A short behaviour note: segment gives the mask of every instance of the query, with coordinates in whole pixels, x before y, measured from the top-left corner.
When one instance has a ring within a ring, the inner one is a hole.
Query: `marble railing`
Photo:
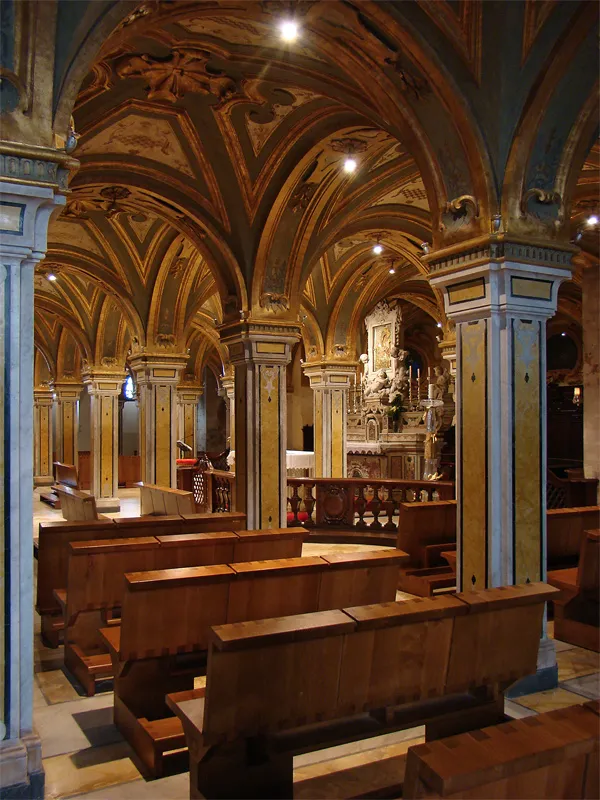
[[[399,504],[405,502],[424,502],[455,499],[455,486],[454,482],[383,479],[377,480],[352,478],[340,479],[288,478],[288,506],[294,518],[287,525],[321,528],[332,527],[374,531],[397,531],[396,519]]]

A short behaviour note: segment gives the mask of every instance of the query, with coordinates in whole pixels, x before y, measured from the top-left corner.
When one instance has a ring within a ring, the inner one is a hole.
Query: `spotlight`
[[[395,275],[395,268],[392,267],[389,269],[389,273],[393,275],[394,273]]]
[[[50,281],[56,281],[57,279],[56,275],[54,273],[50,273],[47,275],[47,279]]]
[[[588,226],[594,226],[598,224],[599,220],[597,216],[593,215],[588,218],[586,222]]]
[[[292,20],[288,20],[280,23],[280,34],[283,41],[291,43],[297,39],[299,31],[298,26],[296,22]]]
[[[562,332],[561,335],[561,336],[565,337],[567,335],[566,332]]]
[[[383,251],[383,247],[378,243],[373,247],[372,252],[376,255],[380,255]]]
[[[356,160],[348,156],[345,161],[343,166],[346,173],[350,174],[354,172],[357,168],[357,164]]]
[[[437,325],[438,328],[442,328],[443,327],[441,322],[438,322]]]

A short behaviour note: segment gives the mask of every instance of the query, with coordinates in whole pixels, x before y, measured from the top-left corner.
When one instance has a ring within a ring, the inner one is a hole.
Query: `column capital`
[[[59,379],[52,382],[51,387],[53,391],[56,395],[58,400],[67,399],[78,399],[83,388],[83,384],[81,380],[79,380],[62,377]]]
[[[39,405],[52,405],[54,398],[54,393],[49,383],[42,385],[34,386],[34,402]]]
[[[527,259],[523,261],[513,260],[506,247],[493,248],[494,257],[490,256],[489,249],[485,249],[485,258],[468,261],[467,254],[464,262],[459,259],[456,265],[435,272],[430,278],[431,287],[443,290],[446,315],[454,321],[467,322],[496,314],[509,315],[525,315],[545,320],[556,312],[558,291],[560,284],[571,277],[570,260],[573,252],[546,247],[543,254],[538,258],[540,247],[519,245],[518,256]]]
[[[191,403],[196,404],[201,396],[203,395],[204,388],[203,384],[190,381],[185,381],[178,384],[176,388],[178,399],[180,403]]]
[[[305,375],[309,378],[310,384],[312,389],[323,388],[348,389],[355,382],[357,371],[358,362],[352,363],[347,362],[343,363],[335,362],[309,362],[302,365],[302,369]]]
[[[126,370],[113,367],[108,367],[100,365],[87,365],[84,369],[83,376],[83,382],[87,387],[90,394],[120,395],[126,375]]]
[[[235,366],[247,362],[270,364],[287,364],[291,358],[291,348],[301,337],[301,329],[297,323],[280,322],[266,323],[245,320],[225,324],[219,327],[221,342],[228,347],[231,364]]]
[[[189,357],[187,353],[161,353],[140,351],[130,356],[128,362],[130,367],[136,374],[137,383],[147,384],[156,383],[178,385],[180,381],[180,376],[188,361]]]

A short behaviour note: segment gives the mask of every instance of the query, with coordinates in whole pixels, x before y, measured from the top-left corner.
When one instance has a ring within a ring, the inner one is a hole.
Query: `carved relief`
[[[303,183],[296,188],[291,197],[290,202],[290,208],[293,213],[299,213],[307,209],[310,202],[318,187],[317,184]]]
[[[260,299],[260,306],[274,314],[280,314],[289,310],[289,299],[285,294],[269,293],[264,293]]]
[[[213,55],[205,50],[189,48],[173,50],[168,59],[160,59],[146,54],[124,58],[118,64],[116,70],[120,78],[143,78],[147,83],[148,100],[163,100],[173,103],[182,98],[189,92],[216,96],[221,103],[232,97],[237,91],[236,82],[221,71],[207,69],[207,65]]]

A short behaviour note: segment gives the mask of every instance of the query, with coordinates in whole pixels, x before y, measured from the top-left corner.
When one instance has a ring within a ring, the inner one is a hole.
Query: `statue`
[[[369,378],[366,384],[364,394],[365,397],[376,397],[381,398],[385,391],[385,390],[390,388],[391,382],[385,369],[379,369],[373,376]]]
[[[442,400],[447,393],[450,380],[448,372],[438,365],[434,369],[435,377],[433,387],[432,395],[431,399]]]
[[[369,359],[368,354],[361,354],[359,359],[363,366],[363,373],[361,377],[361,385],[364,391],[368,382],[369,370]]]

